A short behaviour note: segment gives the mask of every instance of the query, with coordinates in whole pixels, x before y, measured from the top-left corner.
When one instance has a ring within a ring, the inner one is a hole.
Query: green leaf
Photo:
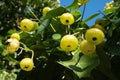
[[[0,48],[2,46],[2,42],[0,40]]]
[[[96,60],[98,62],[99,61],[97,57],[95,56],[96,57],[92,56],[87,56],[83,55],[80,59],[79,63],[80,61],[79,66],[83,69],[94,64],[95,62],[96,64]]]
[[[89,75],[92,69],[96,67],[99,63],[99,60],[97,56],[91,56],[93,57],[82,55],[84,56],[79,56],[79,54],[75,54],[72,59],[67,61],[63,61],[59,62],[60,64],[70,69],[78,76],[79,76],[79,78],[85,77]],[[74,64],[78,61],[79,57],[80,59],[77,65]]]
[[[75,10],[79,8],[78,1],[79,0],[74,0],[72,4],[67,7],[68,8],[71,10]]]
[[[62,7],[57,7],[59,8],[56,8],[52,10],[49,11],[45,16],[46,18],[50,18],[57,17],[61,15],[65,12],[66,12],[66,8]]]
[[[59,40],[61,38],[61,34],[56,33],[52,35],[52,38],[55,40]]]
[[[65,30],[66,32],[66,25],[60,24],[62,23],[58,20],[60,19],[52,19],[51,21],[51,25],[50,29],[49,29],[51,33],[53,33],[51,31],[56,32],[62,35],[62,34],[66,34]],[[52,28],[53,28],[53,29],[52,30]]]
[[[4,57],[7,59],[5,60],[11,61],[15,63],[17,63],[19,62],[15,59],[9,56]]]
[[[80,18],[81,14],[79,10],[74,10],[76,11],[70,13],[75,17],[76,20]]]
[[[8,32],[8,34],[12,35],[11,34],[13,33],[18,32],[12,29],[11,28]]]
[[[82,22],[87,22],[91,20],[100,14],[101,13],[97,13],[95,14],[94,14],[89,17],[85,20]]]
[[[97,56],[95,58],[94,56],[92,57],[83,55],[80,60],[78,65],[76,65],[82,68],[80,69],[84,70],[80,72],[76,72],[76,73],[80,78],[88,76],[93,68],[94,68],[99,64],[99,60]]]
[[[38,27],[37,34],[41,34],[43,32],[41,31],[45,31],[44,30],[49,24],[50,20],[48,19],[44,19],[44,21],[43,19]]]

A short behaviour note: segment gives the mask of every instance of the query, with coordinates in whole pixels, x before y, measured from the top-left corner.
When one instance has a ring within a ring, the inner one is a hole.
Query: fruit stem
[[[77,66],[78,62],[79,64],[80,59],[83,54],[79,53],[79,56],[76,63],[73,65]]]
[[[22,31],[21,31],[17,34],[22,34],[24,32]]]
[[[25,51],[26,49],[26,51],[30,49],[23,43],[21,41],[20,44],[22,44],[24,48]]]
[[[84,34],[81,35],[83,41],[84,39],[85,41]]]
[[[70,34],[70,25],[68,25],[67,29],[68,27],[68,34]]]
[[[21,51],[17,54],[18,56],[23,53],[22,52],[24,49],[21,47],[20,46]]]
[[[73,34],[74,36],[80,34],[80,32],[77,32]]]
[[[80,58],[80,56],[77,61],[74,65],[77,66],[78,62],[79,64]]]
[[[50,25],[53,31],[56,32],[56,31],[52,24],[50,22]]]
[[[32,54],[31,59],[33,60],[34,55],[34,51],[32,50],[30,50]]]
[[[25,48],[21,48],[28,52],[29,50],[32,54],[31,59],[33,59],[34,55],[34,51],[28,48],[24,43],[20,42],[23,46]],[[23,50],[21,50],[19,54],[20,55],[21,54]]]
[[[40,21],[34,13],[29,7],[27,7],[31,14],[40,22]]]

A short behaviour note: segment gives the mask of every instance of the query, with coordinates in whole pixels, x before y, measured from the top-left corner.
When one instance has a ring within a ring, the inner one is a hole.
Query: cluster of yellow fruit
[[[38,23],[29,19],[23,19],[20,23],[20,28],[23,32],[24,31],[30,32],[36,30],[38,27]],[[23,58],[20,62],[20,68],[25,71],[31,71],[34,67],[34,63],[32,58]],[[50,9],[51,11],[51,8],[47,7],[46,6],[43,10],[43,14],[45,15]],[[15,45],[15,44],[14,43],[14,45]],[[13,48],[13,47],[12,46],[12,48]]]
[[[60,46],[63,50],[68,51],[72,51],[76,49],[78,45],[78,38],[77,40],[76,36],[68,34],[69,35],[66,35],[61,39]],[[75,20],[74,21],[74,17],[71,13],[65,12],[67,13],[63,13],[60,17],[60,22],[64,25],[72,25],[73,24]],[[46,8],[43,8],[43,15],[45,15],[48,11],[52,10],[48,7],[44,7]]]
[[[38,23],[29,19],[23,19],[20,23],[20,28],[23,32],[24,31],[30,32],[36,30],[38,27]],[[23,58],[20,62],[20,68],[25,71],[31,71],[34,67],[34,63],[32,58]]]
[[[12,54],[19,49],[20,45],[19,39],[20,41],[20,37],[19,33],[13,33],[7,41],[8,43],[7,49],[8,53]],[[31,71],[33,69],[34,65],[33,60],[30,58],[25,58],[21,60],[20,63],[20,68],[23,70],[27,71]]]
[[[20,28],[23,32],[24,31],[30,32],[36,30],[38,27],[38,23],[29,19],[23,19],[20,23]],[[34,67],[34,63],[32,58],[23,58],[20,62],[20,68],[25,71],[31,71]],[[11,37],[12,38],[18,38],[16,39],[15,39],[13,44],[14,46],[10,46],[12,47],[9,47],[13,49],[15,45],[16,43],[14,42],[18,39],[19,41],[20,39],[19,35],[15,33],[16,34],[12,34]],[[50,9],[51,11],[51,8],[47,7],[46,6],[43,10],[43,14],[45,15]],[[17,49],[16,47],[15,51],[19,48],[17,45]],[[13,52],[11,50],[8,52]],[[13,40],[12,41],[13,43]],[[10,41],[9,40],[9,42],[10,42]],[[18,41],[17,40],[17,42],[18,42]],[[9,48],[8,47],[8,49],[9,49]]]
[[[100,29],[96,28],[90,28],[92,29],[88,29],[85,34],[85,39],[84,40],[80,42],[80,48],[81,52],[85,55],[89,55],[88,56],[93,54],[94,52],[95,54],[96,49],[96,45],[97,45],[103,42],[105,36],[104,35],[104,34]],[[77,37],[73,35],[67,35],[63,36],[63,37],[60,42],[60,46],[63,50],[67,51],[71,51],[75,50],[78,46],[79,45]]]
[[[20,41],[18,40],[20,40],[20,36],[19,33],[13,33],[7,41],[9,43],[7,47],[7,49],[8,53],[12,54],[13,53],[19,49],[20,45]],[[23,31],[27,31],[28,32],[36,30],[38,26],[38,23],[29,19],[23,19],[20,23],[20,29]],[[23,58],[20,62],[20,68],[25,71],[31,71],[32,70],[34,66],[33,59],[31,58]]]
[[[91,28],[87,30],[85,34],[85,40],[81,41],[80,44],[80,49],[83,54],[87,55],[91,55],[95,53],[96,49],[96,45],[98,45],[103,42],[105,36],[102,30],[101,30],[97,28]]]
[[[105,36],[103,30],[102,32],[102,27],[98,24],[97,24],[93,27],[95,28],[91,28],[86,31],[85,35],[85,39],[84,40],[80,42],[80,49],[82,53],[86,55],[90,55],[94,53],[95,53],[96,49],[96,45],[100,44],[104,39]],[[63,37],[60,42],[60,46],[63,50],[68,51],[72,51],[76,49],[78,47],[79,43],[77,37],[73,35],[68,34],[68,35],[63,36]],[[72,14],[68,13],[64,13],[60,16],[60,20],[62,24],[66,25],[70,25],[74,23],[74,18]]]
[[[23,31],[27,31],[28,32],[36,30],[38,27],[38,23],[29,19],[23,19],[20,23],[20,29]],[[25,71],[31,71],[34,67],[34,63],[32,58],[23,58],[20,62],[20,68]]]
[[[75,50],[78,46],[78,40],[76,36],[70,34],[66,34],[68,35],[63,36],[60,42],[60,46],[63,50],[68,52],[71,51]],[[60,22],[64,25],[72,25],[73,24],[75,20],[73,15],[72,14],[67,12],[68,13],[63,13],[60,17]]]
[[[96,28],[90,28],[92,29],[88,29],[86,32],[85,36],[85,40],[81,41],[80,44],[80,49],[82,53],[86,55],[90,55],[94,53],[96,48],[96,45],[100,44],[103,40],[104,38],[104,34],[100,29]],[[75,50],[78,47],[79,43],[79,42],[76,36],[70,34],[66,34],[68,35],[63,36],[60,42],[60,46],[63,50],[67,52]],[[20,23],[20,28],[22,31],[26,31],[28,32],[36,30],[38,27],[38,23],[29,19],[23,19]],[[13,34],[12,34],[10,39],[6,40],[9,42],[8,51],[11,53],[17,50],[18,50],[18,49],[20,45],[21,44],[19,42],[20,38],[19,34],[15,33]],[[27,71],[31,71],[34,67],[34,63],[32,58],[25,58],[21,60],[20,63],[20,68],[23,70]],[[68,25],[68,26],[72,25],[75,21],[74,17],[71,13],[65,12],[67,13],[63,13],[60,17],[60,22],[64,25]],[[46,8],[43,8],[43,15],[46,15],[47,13],[48,12],[52,9],[48,7],[44,7]]]

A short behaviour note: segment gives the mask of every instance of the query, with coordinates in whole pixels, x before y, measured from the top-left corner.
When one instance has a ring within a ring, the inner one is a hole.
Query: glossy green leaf
[[[59,8],[56,8],[52,10],[51,10],[44,16],[47,18],[52,18],[57,17],[61,15],[66,12],[66,8],[62,7],[57,7]]]
[[[82,22],[87,22],[98,16],[100,13],[95,13],[97,14],[94,14],[89,17]]]
[[[75,54],[72,59],[67,61],[63,61],[59,62],[60,64],[72,70],[73,70],[74,73],[79,76],[79,78],[85,77],[89,75],[92,69],[96,67],[99,63],[99,60],[97,56],[92,57],[83,55],[84,56],[79,56],[79,54]],[[79,57],[80,59],[77,65],[74,64],[78,61]]]

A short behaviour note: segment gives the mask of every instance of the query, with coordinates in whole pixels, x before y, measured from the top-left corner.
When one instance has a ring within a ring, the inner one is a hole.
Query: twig
[[[84,4],[83,8],[82,17],[81,15],[81,20],[82,22],[85,12],[86,8],[86,4]]]
[[[56,31],[52,24],[50,22],[50,25],[53,31],[56,32]]]

